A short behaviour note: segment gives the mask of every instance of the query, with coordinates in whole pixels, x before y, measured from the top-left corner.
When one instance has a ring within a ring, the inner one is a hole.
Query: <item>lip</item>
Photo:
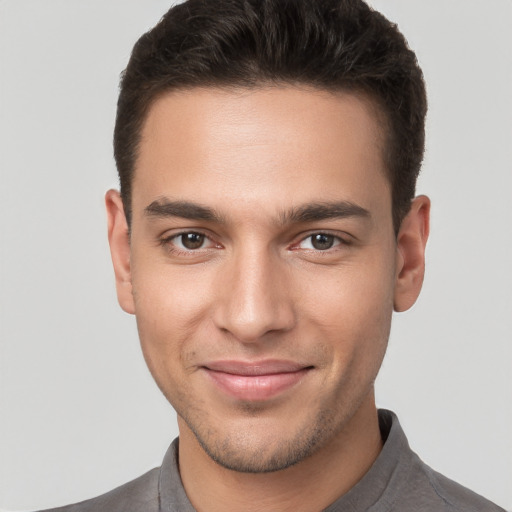
[[[291,361],[279,360],[269,360],[253,362],[227,360],[207,363],[201,367],[219,390],[236,399],[247,401],[262,401],[271,399],[297,385],[313,367]]]

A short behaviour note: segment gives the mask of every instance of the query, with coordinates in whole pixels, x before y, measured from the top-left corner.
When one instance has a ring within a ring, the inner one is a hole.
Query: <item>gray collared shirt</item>
[[[505,512],[503,509],[431,469],[410,449],[405,435],[395,414],[386,410],[379,410],[379,419],[382,436],[385,441],[383,449],[370,469],[354,487],[324,510],[324,512],[411,512],[415,511],[428,512]],[[165,455],[162,466],[154,469],[140,477],[99,497],[76,504],[51,510],[46,512],[195,512],[186,494],[181,481],[178,464],[178,439],[175,439]]]

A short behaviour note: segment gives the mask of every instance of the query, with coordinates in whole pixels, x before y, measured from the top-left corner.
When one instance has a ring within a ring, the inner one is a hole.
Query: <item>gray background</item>
[[[177,431],[174,414],[151,380],[140,353],[134,319],[118,309],[107,245],[103,193],[117,183],[110,147],[119,74],[137,37],[157,21],[171,3],[159,0],[6,0],[0,3],[0,507],[6,510],[29,510],[77,501],[102,493],[160,464],[166,447]],[[428,149],[418,192],[430,194],[433,202],[432,227],[425,291],[412,311],[395,316],[390,348],[378,381],[378,404],[397,411],[414,449],[433,467],[512,510],[512,163],[512,2],[508,0],[469,0],[447,1],[375,0],[371,3],[400,25],[423,66],[429,90]]]

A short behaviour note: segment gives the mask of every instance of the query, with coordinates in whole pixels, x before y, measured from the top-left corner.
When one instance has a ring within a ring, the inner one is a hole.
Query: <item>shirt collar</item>
[[[370,511],[378,502],[380,511],[389,509],[407,478],[412,463],[413,453],[410,449],[405,435],[395,414],[382,408],[379,412],[379,424],[384,444],[383,449],[369,470],[353,488],[324,510],[327,512],[352,512],[366,510]],[[178,438],[173,441],[166,454],[160,470],[159,480],[160,512],[195,512],[184,490],[180,476],[178,459],[179,447],[179,442]]]

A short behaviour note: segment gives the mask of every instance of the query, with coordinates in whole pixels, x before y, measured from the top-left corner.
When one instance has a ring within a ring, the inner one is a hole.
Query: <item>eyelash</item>
[[[310,239],[310,245],[314,245],[313,237],[318,236],[324,236],[329,237],[333,239],[334,245],[328,248],[324,249],[317,249],[313,247],[311,248],[304,249],[312,252],[319,253],[323,253],[328,254],[336,250],[336,247],[343,246],[348,246],[352,243],[350,241],[336,234],[334,234],[328,231],[319,231],[315,232],[310,232],[306,237],[301,238],[299,242],[293,245],[294,248]],[[293,250],[300,250],[299,248]]]
[[[193,256],[201,253],[200,251],[222,248],[222,246],[214,241],[209,235],[198,230],[190,230],[177,233],[160,239],[159,244],[164,247],[171,253],[178,255]],[[328,254],[340,246],[349,246],[352,244],[351,240],[332,233],[328,231],[317,231],[311,232],[304,236],[297,242],[292,244],[290,250],[301,250],[298,246],[308,240],[312,240],[314,236],[321,235],[334,238],[334,245],[326,249],[322,249],[308,248],[303,250],[314,252],[320,254]],[[208,240],[215,246],[204,248],[200,247],[196,249],[182,249],[173,244],[173,241],[185,235],[198,235],[204,237],[204,241]]]
[[[170,252],[174,254],[181,255],[190,256],[198,253],[205,250],[205,248],[191,249],[182,249],[174,245],[173,241],[185,235],[198,235],[204,237],[205,241],[208,240],[214,244],[215,244],[215,247],[206,248],[206,250],[210,249],[221,248],[220,244],[216,244],[209,235],[205,233],[198,230],[191,230],[187,231],[184,231],[170,235],[160,239],[159,244],[165,248]]]

